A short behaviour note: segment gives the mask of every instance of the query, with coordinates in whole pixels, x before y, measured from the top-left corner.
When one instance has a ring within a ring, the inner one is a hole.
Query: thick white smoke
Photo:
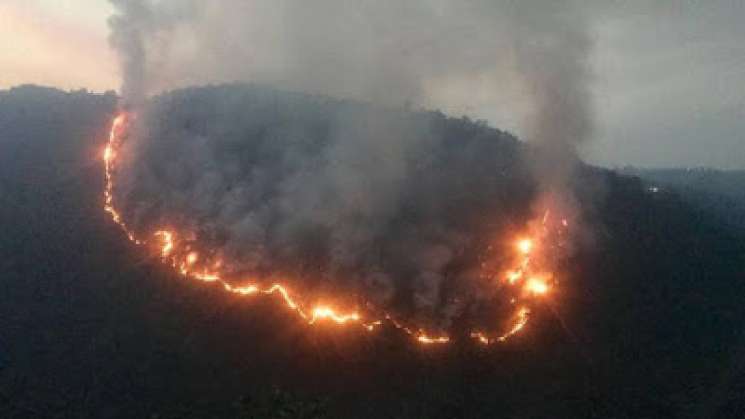
[[[463,298],[476,281],[477,249],[488,246],[490,235],[506,231],[506,224],[528,197],[541,194],[559,198],[563,207],[571,208],[570,180],[578,146],[590,136],[592,118],[588,92],[589,28],[574,2],[420,0],[411,2],[319,0],[314,2],[263,0],[207,2],[111,0],[118,12],[111,18],[112,44],[120,53],[123,72],[123,103],[139,107],[143,122],[126,147],[122,186],[117,194],[133,224],[142,230],[167,222],[194,233],[235,264],[235,271],[259,272],[290,268],[308,277],[350,278],[381,302],[407,302],[436,317],[448,317],[466,306]],[[470,100],[504,107],[504,114],[523,116],[521,132],[537,146],[529,165],[538,184],[524,182],[523,162],[511,137],[461,121],[447,120],[434,114],[408,114],[394,109],[415,106],[467,111]],[[257,82],[290,90],[369,102],[386,108],[234,86],[172,93],[144,106],[146,97],[172,88],[230,81]],[[317,273],[307,266],[317,261]],[[492,228],[480,227],[494,219]]]
[[[145,50],[146,34],[146,27],[150,19],[150,8],[144,2],[125,0],[111,0],[112,4],[120,11],[109,19],[111,34],[109,40],[113,48],[118,50],[122,75],[121,95],[125,103],[142,103],[148,88],[146,84],[146,71],[147,59]]]
[[[461,119],[449,119],[438,113],[405,111],[245,85],[226,85],[174,91],[150,102],[119,152],[115,196],[119,211],[141,237],[161,228],[177,231],[208,266],[220,259],[226,278],[302,278],[302,287],[343,289],[342,295],[360,294],[386,308],[410,309],[427,318],[445,320],[463,308],[466,294],[491,299],[495,289],[492,282],[479,279],[491,244],[501,249],[498,238],[517,233],[509,228],[523,222],[534,188],[517,140],[508,134]]]
[[[293,90],[395,105],[411,104],[479,118],[487,117],[502,127],[518,130],[523,138],[545,144],[580,142],[588,136],[592,118],[588,94],[590,37],[589,28],[578,2],[570,0],[543,1],[479,0],[354,1],[320,0],[314,2],[263,0],[225,0],[218,2],[171,0],[112,0],[118,11],[111,19],[112,39],[123,61],[123,97],[141,96],[179,87],[225,82],[244,81],[266,83]]]

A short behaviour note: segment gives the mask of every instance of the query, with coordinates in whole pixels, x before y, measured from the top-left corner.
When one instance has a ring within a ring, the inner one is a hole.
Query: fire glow
[[[157,249],[162,261],[169,264],[182,276],[199,281],[219,284],[226,292],[241,296],[273,295],[309,325],[325,322],[338,325],[357,325],[370,332],[387,323],[409,335],[417,342],[427,345],[450,343],[452,338],[444,334],[439,334],[408,326],[386,312],[379,318],[370,317],[356,310],[345,311],[337,309],[334,304],[326,303],[309,304],[299,295],[280,282],[261,286],[257,280],[245,279],[240,286],[229,283],[221,271],[222,261],[216,261],[208,267],[200,263],[200,254],[184,245],[177,232],[166,228],[155,231],[150,239],[140,238],[128,226],[114,204],[114,193],[117,155],[127,130],[130,114],[121,113],[114,118],[103,155],[105,172],[104,209],[126,234],[129,240],[138,245],[147,245]],[[497,286],[504,284],[521,292],[522,297],[511,299],[516,306],[515,312],[506,331],[500,334],[474,331],[469,336],[478,343],[487,344],[503,342],[522,331],[530,319],[531,310],[526,306],[538,298],[544,298],[551,290],[552,275],[534,267],[535,253],[541,250],[544,235],[538,233],[516,239],[514,265],[503,274],[496,275]],[[542,225],[544,230],[549,215],[546,211]],[[566,220],[561,222],[566,228]]]

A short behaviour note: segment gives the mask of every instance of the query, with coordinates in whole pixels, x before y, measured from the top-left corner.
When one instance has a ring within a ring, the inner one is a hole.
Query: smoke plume
[[[411,311],[428,321],[447,322],[456,314],[480,309],[480,300],[493,298],[479,278],[485,259],[499,260],[500,255],[487,252],[529,217],[529,202],[543,195],[566,210],[572,207],[570,181],[578,147],[590,136],[592,118],[588,90],[589,27],[572,1],[361,1],[321,0],[312,2],[263,0],[207,2],[111,0],[118,12],[110,19],[112,45],[120,53],[123,75],[122,100],[141,115],[124,147],[116,196],[132,226],[144,232],[165,225],[185,231],[210,261],[225,261],[236,278],[247,273],[258,276],[284,275],[303,278],[305,288],[343,288],[400,311]],[[409,111],[413,108],[439,108],[449,112],[469,112],[475,105],[493,109],[536,146],[529,152],[510,135],[463,119],[449,119],[440,113]],[[275,86],[283,90],[237,84],[173,91],[146,102],[146,97],[179,87],[236,81]]]

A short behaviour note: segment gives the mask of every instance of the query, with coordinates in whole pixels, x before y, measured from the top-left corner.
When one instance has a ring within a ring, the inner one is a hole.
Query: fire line
[[[105,172],[104,209],[115,223],[121,228],[130,241],[138,245],[153,244],[158,247],[161,260],[169,264],[181,275],[189,279],[218,284],[227,292],[240,296],[250,296],[273,295],[309,325],[313,325],[323,321],[339,325],[355,324],[370,332],[380,327],[385,322],[411,336],[416,342],[426,345],[450,343],[452,339],[447,335],[428,332],[419,328],[411,328],[387,313],[381,318],[367,318],[357,311],[341,312],[326,304],[320,304],[306,308],[300,296],[281,283],[273,283],[268,286],[248,282],[243,285],[233,285],[223,278],[217,265],[214,269],[198,268],[199,253],[179,248],[178,233],[167,229],[156,230],[150,239],[137,237],[124,220],[114,201],[115,176],[118,154],[128,128],[129,120],[133,118],[133,114],[121,112],[113,119],[108,139],[103,154]],[[507,331],[500,334],[473,331],[468,335],[477,342],[487,345],[505,341],[524,330],[530,318],[531,310],[521,301],[544,296],[551,291],[550,279],[552,275],[537,275],[532,265],[532,257],[534,252],[541,247],[540,237],[523,237],[516,241],[515,249],[518,256],[516,265],[496,280],[512,287],[520,287],[524,296],[518,304],[511,325]],[[547,211],[543,218],[544,227],[548,216]],[[562,224],[566,227],[566,220],[562,220]]]

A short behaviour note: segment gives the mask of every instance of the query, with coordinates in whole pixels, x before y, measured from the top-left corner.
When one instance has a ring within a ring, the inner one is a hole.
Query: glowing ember
[[[173,235],[168,231],[159,230],[155,232],[155,236],[160,237],[163,241],[163,245],[161,251],[161,257],[164,258],[168,257],[173,249]]]
[[[518,241],[517,245],[518,249],[521,253],[526,255],[530,253],[533,247],[533,243],[532,240],[528,239],[522,239]]]
[[[475,339],[480,343],[484,344],[488,344],[492,343],[490,339],[484,334],[480,332],[472,332],[470,336],[474,339]]]
[[[507,273],[507,278],[508,280],[511,285],[521,279],[523,275],[522,271],[518,270],[519,271],[512,271]]]
[[[499,341],[505,341],[510,337],[520,332],[524,328],[527,323],[529,319],[530,310],[522,306],[517,312],[516,319],[511,329],[506,333],[498,338]]]
[[[103,153],[105,172],[104,209],[121,228],[131,241],[139,245],[155,246],[162,260],[175,268],[177,272],[188,278],[204,282],[218,283],[225,291],[238,296],[277,295],[287,308],[294,311],[310,325],[323,321],[338,325],[347,324],[356,324],[368,331],[373,331],[385,321],[394,327],[413,337],[418,342],[424,344],[445,344],[451,341],[450,336],[439,334],[430,334],[424,330],[411,328],[384,312],[381,319],[367,318],[356,310],[344,312],[323,304],[308,307],[299,297],[282,284],[274,283],[266,287],[247,281],[242,285],[232,285],[224,279],[221,269],[223,265],[222,260],[211,261],[180,243],[176,232],[168,229],[161,229],[154,232],[152,242],[136,237],[134,233],[127,225],[113,203],[114,177],[116,170],[117,152],[122,143],[130,115],[122,113],[113,120],[108,141]],[[540,296],[547,293],[550,289],[546,279],[551,276],[536,275],[540,270],[534,270],[531,254],[542,236],[532,235],[519,240],[516,245],[518,256],[511,269],[503,276],[509,285],[521,284],[522,290],[530,297]],[[504,341],[521,331],[529,320],[530,311],[525,305],[518,305],[512,324],[506,332],[500,335],[476,331],[470,333],[471,338],[480,343],[487,344]],[[543,217],[544,230],[548,216],[548,210]],[[514,305],[518,300],[512,297],[511,301]],[[562,219],[562,224],[566,227],[567,221]]]
[[[355,322],[360,320],[360,317],[358,313],[353,313],[346,315],[339,315],[335,313],[335,311],[327,307],[320,306],[313,309],[311,318],[309,322],[311,324],[318,320],[325,319],[329,319],[338,324],[343,324],[351,321]]]
[[[470,336],[478,342],[486,345],[494,343],[495,341],[499,342],[503,342],[512,336],[520,332],[526,325],[529,319],[530,310],[525,307],[520,307],[514,317],[514,320],[510,329],[503,335],[495,338],[491,338],[486,334],[482,332],[471,332]]]
[[[107,162],[113,159],[114,156],[113,151],[110,145],[106,145],[108,146],[105,148],[103,157],[105,162]]]
[[[539,295],[547,293],[549,290],[549,286],[544,280],[539,278],[533,277],[528,280],[525,285],[525,290],[528,292]]]
[[[422,334],[416,337],[417,341],[424,344],[441,344],[448,343],[450,342],[450,338],[446,336],[435,337],[431,337]]]

